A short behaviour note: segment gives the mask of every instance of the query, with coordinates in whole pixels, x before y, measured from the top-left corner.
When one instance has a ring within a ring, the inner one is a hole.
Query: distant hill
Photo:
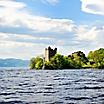
[[[29,63],[29,60],[16,59],[12,58],[9,58],[5,59],[0,59],[0,67],[28,67]]]

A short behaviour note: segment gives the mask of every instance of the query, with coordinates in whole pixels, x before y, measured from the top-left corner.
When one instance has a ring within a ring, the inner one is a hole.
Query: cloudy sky
[[[81,50],[87,54],[89,52],[88,51],[100,48],[100,47],[104,47],[104,41],[103,43],[104,35],[104,0],[0,0],[0,58],[10,58],[10,57],[14,58],[29,59],[34,56],[40,55],[44,53],[44,48],[45,48],[50,45],[50,46],[58,48],[58,52],[62,54],[67,55],[75,51]]]

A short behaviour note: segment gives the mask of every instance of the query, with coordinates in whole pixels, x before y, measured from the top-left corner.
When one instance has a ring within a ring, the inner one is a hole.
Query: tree
[[[32,58],[30,61],[30,69],[42,69],[43,65],[43,59],[39,57],[35,57],[37,58]]]
[[[49,67],[51,67],[53,69],[69,69],[74,68],[74,65],[72,65],[71,61],[67,56],[59,55],[61,54],[57,54],[51,58],[50,62],[48,62]]]
[[[100,50],[96,50],[92,52],[93,51],[89,52],[88,57],[89,60],[92,65],[92,67],[98,68],[102,68],[100,69],[104,68],[104,49],[102,48],[98,49]]]
[[[50,59],[50,61],[46,62],[48,61],[44,62],[45,66],[45,69],[72,69],[87,68],[96,68],[103,69],[104,67],[104,49],[102,48],[98,49],[100,50],[90,51],[87,58],[84,53],[80,51],[72,53],[72,54],[67,57],[68,56],[62,56],[64,55],[57,54]],[[39,57],[35,57],[37,58],[32,58],[30,61],[30,68],[33,69],[42,69],[43,65],[43,59]]]
[[[70,58],[72,65],[74,65],[75,68],[83,68],[86,64],[87,66],[88,60],[84,53],[80,51],[76,52],[75,52],[68,56]]]
[[[49,61],[47,62],[45,62],[45,69],[54,69],[54,68],[51,62]]]
[[[43,60],[40,60],[36,62],[35,67],[37,69],[42,69],[43,65]]]
[[[29,69],[34,69],[35,67],[36,61],[35,63],[35,58],[32,58],[30,61],[29,67],[31,68]]]
[[[64,60],[63,62],[63,56],[59,54],[57,54],[51,58],[50,62],[52,65],[54,69],[62,69],[63,65]]]

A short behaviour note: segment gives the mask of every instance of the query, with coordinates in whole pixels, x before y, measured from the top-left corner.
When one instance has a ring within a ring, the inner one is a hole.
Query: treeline
[[[51,58],[49,62],[43,62],[43,59],[40,57],[36,57],[31,59],[30,62],[30,69],[42,69],[44,63],[45,69],[54,69],[52,70],[57,69],[75,69],[90,68],[103,69],[104,67],[104,48],[100,48],[99,50],[91,51],[89,53],[87,57],[86,56],[83,52],[82,53],[81,51],[75,52],[68,56],[64,56],[60,54],[57,54]]]

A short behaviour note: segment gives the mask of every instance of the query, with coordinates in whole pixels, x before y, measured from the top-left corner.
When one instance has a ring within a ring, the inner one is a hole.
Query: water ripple
[[[20,70],[14,69],[15,70],[11,69],[7,70],[0,69],[0,104],[104,104],[104,70],[36,70],[38,71],[32,70],[28,70],[18,69]]]

